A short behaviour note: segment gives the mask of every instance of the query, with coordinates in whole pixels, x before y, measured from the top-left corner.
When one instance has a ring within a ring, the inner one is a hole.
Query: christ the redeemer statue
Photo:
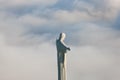
[[[58,80],[66,80],[66,53],[68,49],[70,52],[70,48],[66,46],[65,42],[64,44],[65,35],[66,37],[65,33],[60,33],[59,39],[56,40],[57,52],[58,68]]]

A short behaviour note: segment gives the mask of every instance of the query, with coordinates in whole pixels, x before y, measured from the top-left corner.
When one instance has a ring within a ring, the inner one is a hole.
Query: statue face
[[[60,40],[64,40],[66,36],[65,33],[60,33]]]

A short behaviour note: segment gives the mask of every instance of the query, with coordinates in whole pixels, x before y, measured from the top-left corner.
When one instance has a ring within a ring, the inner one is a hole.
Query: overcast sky
[[[57,80],[57,57],[56,50],[55,41],[58,37],[60,32],[66,33],[66,38],[65,43],[71,47],[71,51],[67,55],[67,76],[68,80],[120,80],[120,0],[28,0],[0,0],[0,80]]]

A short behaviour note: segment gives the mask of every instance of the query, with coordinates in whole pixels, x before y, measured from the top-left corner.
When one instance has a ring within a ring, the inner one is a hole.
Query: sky
[[[119,0],[28,0],[0,0],[0,80],[57,80],[57,58],[56,47],[55,42],[61,32],[66,33],[66,37],[65,42],[71,49],[71,51],[67,52],[67,79],[70,80],[120,80],[120,41],[120,2]]]

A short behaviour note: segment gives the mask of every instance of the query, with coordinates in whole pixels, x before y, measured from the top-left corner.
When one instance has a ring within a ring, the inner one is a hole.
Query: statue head
[[[65,33],[60,33],[59,40],[63,41],[65,39],[66,35]]]

